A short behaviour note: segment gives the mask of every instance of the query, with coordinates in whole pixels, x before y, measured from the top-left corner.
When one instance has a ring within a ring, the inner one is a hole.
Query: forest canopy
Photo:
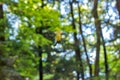
[[[118,80],[120,77],[120,19],[120,0],[0,0],[0,80],[114,80]]]

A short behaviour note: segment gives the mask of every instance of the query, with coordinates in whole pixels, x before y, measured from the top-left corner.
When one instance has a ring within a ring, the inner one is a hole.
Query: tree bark
[[[39,59],[40,57],[39,62],[39,72],[40,70],[39,74],[39,78],[40,76],[39,80],[43,80],[43,70],[42,57],[42,48],[43,47],[39,46],[39,51],[38,49],[39,53]]]
[[[104,54],[104,58],[105,62],[104,60],[105,68],[105,70],[106,80],[109,80],[109,68],[108,63],[107,52],[104,39],[103,34],[101,29],[101,35],[103,48]]]
[[[39,46],[38,47],[39,50],[38,51],[40,60],[39,58],[39,80],[43,80],[43,69],[42,56],[42,48],[43,47]],[[44,0],[40,0],[43,1],[40,3],[42,3],[41,7],[42,9],[45,5],[44,4]],[[42,30],[40,28],[41,32],[40,30],[39,34],[42,34]],[[41,23],[42,25],[42,22]]]
[[[93,11],[93,16],[95,20],[96,31],[97,39],[96,53],[95,67],[95,71],[94,69],[95,73],[94,71],[94,76],[99,76],[99,63],[100,49],[100,42],[101,44],[100,38],[102,38],[102,44],[103,42],[102,46],[103,44],[104,57],[105,63],[104,61],[105,65],[105,68],[106,80],[110,79],[109,78],[108,64],[107,59],[107,53],[105,45],[105,43],[102,31],[101,27],[101,23],[99,19],[97,10],[98,0],[94,0],[94,5],[93,9],[92,13]]]
[[[100,51],[100,42],[101,44],[100,37],[101,23],[98,16],[97,8],[98,4],[98,0],[94,0],[94,6],[92,12],[93,16],[95,20],[96,34],[97,39],[96,48],[96,53],[95,64],[94,75],[95,77],[99,76],[99,67],[100,67],[99,63]]]
[[[116,0],[116,7],[118,11],[119,17],[120,20],[120,0]]]
[[[4,32],[5,27],[4,29],[4,23],[1,23],[0,26],[0,33],[2,33],[1,37],[0,35],[0,39],[1,43],[3,41],[5,41]],[[0,4],[0,20],[2,21],[4,18],[3,10],[3,6],[4,5]]]
[[[77,80],[81,79],[80,78],[80,74],[82,79],[83,80],[84,80],[84,73],[82,61],[81,55],[79,47],[79,42],[77,38],[77,34],[78,33],[74,32],[74,44],[75,48],[76,62],[81,62],[80,63],[79,65],[79,63],[77,64],[77,68],[79,68],[80,70],[80,71],[77,69]],[[76,29],[74,15],[73,10],[73,6],[72,2],[69,1],[71,13],[72,21],[72,26],[74,30]]]
[[[3,4],[0,3],[0,19],[3,19]]]
[[[4,23],[2,22],[0,24],[0,45],[4,45],[3,42],[5,41],[4,30],[5,30]],[[6,63],[1,59],[3,56],[4,52],[1,48],[0,50],[0,67],[4,66]],[[4,18],[3,11],[3,4],[0,4],[0,21],[4,21],[3,20]],[[0,70],[1,70],[1,69],[0,68]]]
[[[86,44],[85,39],[83,34],[82,27],[81,17],[81,13],[79,3],[77,3],[78,7],[79,20],[79,28],[82,39],[85,53],[88,66],[89,66],[89,74],[91,78],[92,76],[92,67],[90,63],[89,56],[88,56]]]

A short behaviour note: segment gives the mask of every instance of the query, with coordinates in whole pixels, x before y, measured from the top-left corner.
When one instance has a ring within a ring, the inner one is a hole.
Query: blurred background
[[[119,80],[120,78],[120,0],[0,0],[0,80]]]

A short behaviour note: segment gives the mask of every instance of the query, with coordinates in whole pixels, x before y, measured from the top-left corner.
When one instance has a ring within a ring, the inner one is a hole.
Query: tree
[[[0,8],[0,52],[1,52],[0,57],[0,76],[4,80],[8,79],[12,80],[16,80],[16,78],[22,80],[26,78],[33,80],[65,80],[77,80],[81,79],[86,80],[94,79],[92,80],[104,79],[108,80],[119,79],[120,71],[119,67],[120,59],[119,61],[120,54],[119,56],[120,51],[119,47],[120,42],[119,40],[120,36],[119,25],[119,18],[117,14],[118,9],[114,7],[116,2],[118,7],[118,2],[114,0],[106,0],[108,1],[100,0],[94,0],[94,2],[90,0],[45,0],[11,0],[13,1],[5,0],[1,0],[2,5]],[[1,8],[3,6],[4,4],[4,8]],[[42,72],[39,74],[40,70]],[[94,77],[93,75],[94,72]]]
[[[97,0],[94,0],[94,6],[92,11],[94,19],[95,19],[95,21],[96,33],[97,37],[96,50],[96,56],[95,65],[94,76],[99,76],[99,68],[100,70],[99,64],[100,50],[100,46],[101,42],[100,37],[101,23],[99,19],[97,10],[98,2]]]
[[[79,27],[80,33],[82,37],[83,47],[84,45],[84,50],[86,57],[89,68],[89,72],[91,78],[92,76],[92,67],[90,63],[90,60],[88,55],[87,50],[85,39],[83,33],[82,26],[81,17],[81,13],[79,3],[77,3],[78,7],[79,20]]]
[[[84,72],[82,60],[81,53],[79,48],[79,44],[78,46],[79,42],[77,38],[77,33],[76,32],[72,33],[74,34],[74,40],[75,52],[76,58],[76,62],[81,62],[76,65],[77,67],[77,69],[80,69],[80,73],[79,70],[77,70],[77,80],[79,80],[80,77],[79,76],[81,73],[82,80],[84,80]],[[76,29],[74,15],[73,10],[73,6],[72,2],[69,2],[71,11],[72,21],[72,26],[74,30]]]
[[[10,56],[9,52],[10,54],[9,50],[10,52],[8,45],[10,44],[6,44],[10,42],[7,42],[7,40],[6,34],[8,33],[5,32],[7,27],[8,27],[8,25],[7,20],[5,20],[5,18],[7,16],[4,16],[3,5],[4,4],[0,3],[0,35],[1,33],[0,38],[0,45],[1,43],[0,48],[1,48],[0,51],[1,51],[0,56],[0,78],[3,80],[11,79],[14,80],[18,79],[19,80],[23,80],[23,77],[20,76],[19,73],[17,73],[15,69],[13,67],[14,61],[15,63],[15,58],[12,56]],[[6,21],[6,25],[5,22],[5,21]]]

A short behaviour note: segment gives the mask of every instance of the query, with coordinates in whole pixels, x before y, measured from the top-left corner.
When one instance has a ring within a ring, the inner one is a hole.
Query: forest
[[[120,80],[120,0],[0,0],[0,80]]]

